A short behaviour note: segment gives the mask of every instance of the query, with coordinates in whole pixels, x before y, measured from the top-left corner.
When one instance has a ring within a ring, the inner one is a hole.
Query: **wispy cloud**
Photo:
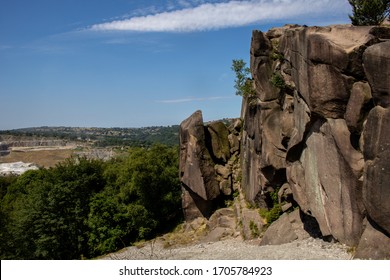
[[[219,100],[223,99],[227,99],[234,98],[231,96],[216,96],[214,97],[195,98],[192,97],[176,99],[160,100],[156,100],[156,102],[161,103],[169,104],[180,103],[194,102],[205,101]]]
[[[347,1],[333,0],[263,0],[229,1],[218,2],[212,1],[196,1],[182,1],[176,2],[176,10],[171,8],[164,11],[118,20],[92,25],[89,30],[102,31],[129,31],[152,32],[189,32],[210,30],[242,26],[274,20],[285,20],[302,19],[302,17],[323,17],[338,14],[347,14],[350,8]]]

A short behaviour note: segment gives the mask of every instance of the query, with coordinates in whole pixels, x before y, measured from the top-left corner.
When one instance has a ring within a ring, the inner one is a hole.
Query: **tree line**
[[[74,259],[91,258],[115,251],[130,245],[139,240],[152,238],[175,227],[182,219],[180,183],[178,177],[178,148],[161,145],[154,145],[149,148],[131,148],[126,155],[106,162],[81,158],[72,158],[52,168],[29,171],[18,177],[14,176],[0,177],[0,259]]]
[[[137,147],[141,146],[145,147],[149,147],[156,143],[173,146],[178,144],[179,140],[178,130],[180,126],[176,125],[170,126],[161,126],[137,128],[92,128],[70,127],[35,127],[11,130],[0,131],[0,138],[9,138],[9,136],[13,136],[13,141],[18,142],[16,141],[32,140],[36,138],[56,139],[72,141],[80,141],[94,143],[94,145],[98,147],[119,146]]]

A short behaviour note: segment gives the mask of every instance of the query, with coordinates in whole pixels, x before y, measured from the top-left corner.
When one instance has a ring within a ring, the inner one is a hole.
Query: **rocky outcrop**
[[[365,208],[369,217],[388,235],[390,235],[390,187],[389,183],[390,179],[390,141],[389,137],[390,129],[390,110],[377,106],[369,113],[363,133],[363,150],[365,161],[365,168],[363,186],[363,197]]]
[[[182,202],[186,220],[192,220],[198,217],[210,217],[214,210],[226,199],[232,196],[233,192],[237,187],[232,183],[238,181],[236,177],[240,175],[234,170],[237,170],[239,151],[239,134],[241,127],[241,120],[234,120],[228,128],[223,122],[218,121],[204,124],[201,111],[197,111],[181,123],[180,128],[180,179],[183,190]]]
[[[357,27],[346,25],[323,27],[312,27],[288,25],[267,32],[253,31],[250,53],[251,59],[250,63],[255,91],[254,95],[244,97],[241,111],[242,129],[227,127],[218,122],[204,125],[199,111],[181,124],[181,181],[184,189],[183,204],[187,217],[211,216],[217,200],[229,196],[237,184],[246,202],[236,205],[235,218],[241,223],[243,236],[247,238],[263,229],[266,222],[258,214],[256,208],[266,208],[272,213],[286,212],[280,219],[270,226],[263,236],[262,244],[279,244],[301,238],[310,234],[311,223],[318,230],[315,235],[357,248],[355,257],[380,259],[389,258],[390,230],[390,141],[388,137],[390,130],[390,27]],[[237,162],[238,155],[241,166],[242,176],[235,175],[237,169],[232,162]],[[242,205],[246,203],[252,207],[246,208]]]
[[[265,233],[259,245],[278,245],[288,243],[297,240],[301,240],[306,239],[310,237],[320,237],[321,235],[318,228],[318,224],[314,221],[309,216],[305,215],[298,209],[290,213],[284,213],[278,220],[271,224],[267,231]]]
[[[253,31],[251,50],[251,68],[257,95],[246,98],[242,115],[244,123],[241,156],[243,172],[242,188],[248,201],[260,207],[268,205],[272,194],[283,186],[291,189],[294,201],[305,214],[315,218],[323,235],[351,246],[357,246],[360,254],[363,231],[366,236],[376,236],[367,232],[379,231],[384,241],[389,242],[390,201],[389,174],[390,142],[386,137],[390,132],[389,122],[390,70],[390,29],[382,27],[354,27],[350,26],[308,27],[292,25],[264,32]],[[378,247],[375,257],[386,257],[386,253]],[[375,224],[375,228],[366,226],[365,217]]]
[[[225,238],[235,236],[237,231],[237,226],[236,217],[232,208],[222,208],[215,211],[207,222],[206,228],[208,232],[206,236],[201,240],[204,242],[212,242],[219,241]]]
[[[367,78],[372,89],[374,101],[377,105],[387,108],[390,106],[390,64],[390,41],[386,41],[388,42],[379,43],[370,47],[364,52],[363,59],[364,70],[366,74]]]
[[[296,201],[304,211],[316,217],[321,229],[322,234],[326,236],[330,235],[334,237],[338,240],[349,245],[357,244],[360,237],[363,217],[361,209],[361,184],[358,179],[361,174],[359,168],[363,167],[361,155],[357,151],[353,149],[349,143],[349,135],[345,121],[329,119],[330,120],[319,120],[314,123],[305,142],[306,146],[303,150],[299,160],[290,163],[287,169],[288,178]]]
[[[197,111],[180,125],[180,178],[183,189],[183,207],[186,219],[192,219],[202,215],[207,217],[211,215],[213,208],[213,202],[220,194],[219,188],[212,160],[209,151],[206,146],[205,129],[203,124],[203,120],[201,112]]]
[[[372,222],[366,221],[366,226],[364,231],[362,235],[358,246],[356,250],[355,258],[360,259],[390,259],[390,248],[389,235],[384,234],[381,229],[378,229]]]

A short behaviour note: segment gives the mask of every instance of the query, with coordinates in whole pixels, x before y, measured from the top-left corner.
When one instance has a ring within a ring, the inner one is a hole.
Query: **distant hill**
[[[13,141],[24,140],[35,138],[39,138],[58,139],[72,141],[79,141],[88,142],[98,147],[117,146],[149,146],[156,143],[159,143],[171,146],[178,144],[179,138],[179,125],[174,125],[170,126],[156,126],[140,128],[100,128],[92,127],[88,128],[78,127],[53,127],[47,126],[26,128],[0,131],[0,141],[12,138]]]

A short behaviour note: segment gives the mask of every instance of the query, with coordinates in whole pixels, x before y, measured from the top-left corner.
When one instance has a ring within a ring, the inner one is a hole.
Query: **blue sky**
[[[347,0],[253,0],[241,1],[219,0],[167,0],[161,1],[110,0],[0,0],[0,130],[36,126],[136,127],[178,124],[196,110],[202,109],[205,121],[229,117],[239,117],[242,100],[234,94],[234,73],[230,70],[232,59],[242,58],[249,63],[249,51],[252,29],[259,29],[265,31],[272,27],[292,23],[312,25],[324,25],[349,22],[350,7]]]

